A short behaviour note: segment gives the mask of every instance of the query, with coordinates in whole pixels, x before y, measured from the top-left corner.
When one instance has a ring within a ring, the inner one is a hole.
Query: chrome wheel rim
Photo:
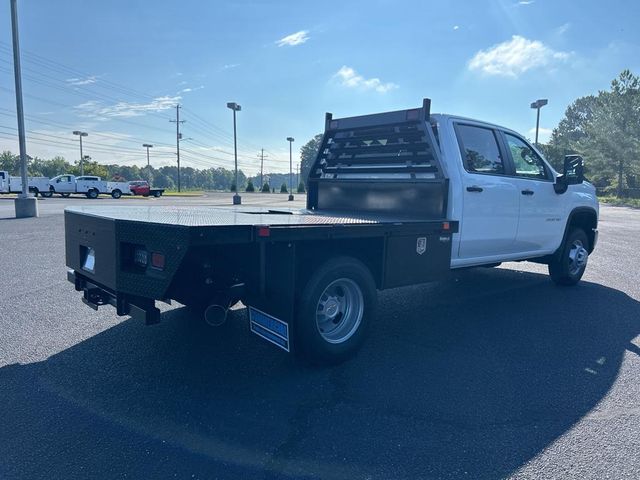
[[[316,326],[320,334],[325,341],[334,344],[342,343],[349,339],[357,330],[361,323],[364,309],[364,299],[361,289],[352,279],[341,278],[332,282],[325,288],[318,301],[316,309]]]
[[[572,244],[569,253],[569,273],[574,276],[578,274],[581,269],[585,268],[588,258],[588,251],[584,248],[583,243],[579,240],[575,240]]]

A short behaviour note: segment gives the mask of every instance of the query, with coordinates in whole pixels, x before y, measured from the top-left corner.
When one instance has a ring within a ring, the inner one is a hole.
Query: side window
[[[496,137],[493,130],[486,128],[467,125],[457,125],[457,131],[461,147],[461,151],[466,171],[475,173],[496,174],[505,174],[502,158],[500,154]]]
[[[516,176],[538,179],[548,179],[547,170],[543,161],[537,153],[527,144],[519,138],[505,132],[505,137],[514,163]]]

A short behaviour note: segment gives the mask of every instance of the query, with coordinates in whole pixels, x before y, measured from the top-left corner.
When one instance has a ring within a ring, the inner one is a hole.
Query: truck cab
[[[64,194],[75,193],[76,191],[75,177],[69,174],[65,174],[54,177],[50,180],[50,184],[53,191],[56,193]]]
[[[443,160],[449,179],[448,217],[460,222],[460,231],[453,236],[451,267],[456,268],[498,263],[506,261],[533,259],[545,260],[558,251],[572,228],[581,228],[588,237],[587,253],[591,253],[597,240],[598,203],[594,186],[578,177],[566,185],[567,178],[555,171],[539,151],[520,134],[505,127],[453,115],[432,114],[431,124],[437,136]]]

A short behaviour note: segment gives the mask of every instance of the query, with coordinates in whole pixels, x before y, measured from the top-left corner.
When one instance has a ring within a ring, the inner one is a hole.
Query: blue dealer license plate
[[[278,319],[252,307],[249,307],[250,327],[251,331],[266,340],[272,343],[288,352],[290,351],[289,332],[289,328],[288,324]]]

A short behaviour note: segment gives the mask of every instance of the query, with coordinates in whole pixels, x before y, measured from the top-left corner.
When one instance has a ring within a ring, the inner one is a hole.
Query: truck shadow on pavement
[[[129,319],[42,362],[28,365],[11,365],[0,369],[0,412],[4,412],[0,437],[0,478],[193,478],[442,478],[492,478],[508,476],[545,449],[598,406],[614,382],[625,353],[640,353],[630,341],[640,333],[640,303],[619,291],[585,281],[575,288],[556,288],[545,275],[502,269],[467,271],[457,280],[381,293],[380,316],[360,354],[349,363],[330,369],[313,369],[301,365],[249,333],[244,310],[234,311],[229,324],[217,331],[191,320],[184,308],[166,312],[160,325],[148,327]],[[87,322],[95,321],[87,310]]]

